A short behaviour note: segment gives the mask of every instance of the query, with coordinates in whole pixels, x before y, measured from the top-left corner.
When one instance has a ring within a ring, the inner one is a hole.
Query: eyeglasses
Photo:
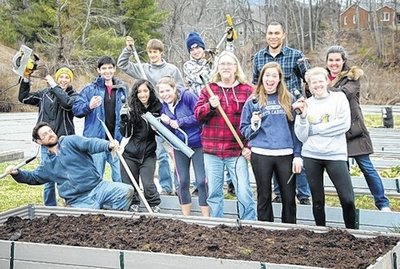
[[[217,64],[220,66],[225,66],[230,67],[238,65],[236,63],[228,62],[222,62]]]

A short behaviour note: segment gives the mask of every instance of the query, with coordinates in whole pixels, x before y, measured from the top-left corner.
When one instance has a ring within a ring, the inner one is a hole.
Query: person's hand
[[[171,120],[166,114],[162,114],[160,117],[161,120],[164,124],[169,125]]]
[[[303,165],[303,161],[301,157],[296,157],[293,159],[292,166],[292,173],[296,174],[300,174],[302,171]]]
[[[251,154],[251,150],[248,148],[245,147],[243,148],[241,153],[243,157],[247,160],[250,160]]]
[[[305,117],[306,119],[307,113],[307,106],[308,108],[306,100],[303,96],[299,98],[296,102],[296,108],[300,110],[301,112],[300,117],[304,119]]]
[[[115,140],[110,141],[109,145],[108,146],[109,150],[110,150],[113,157],[114,158],[116,154],[120,147],[119,143],[118,141],[114,139]]]
[[[10,175],[14,175],[18,174],[18,170],[14,168],[16,167],[14,165],[10,165],[6,167],[5,172],[6,174]]]
[[[90,101],[89,106],[90,109],[93,109],[99,107],[102,103],[102,97],[100,96],[93,96]]]
[[[170,120],[170,121],[169,125],[174,129],[178,129],[179,128],[179,124],[178,124],[177,120]]]
[[[213,97],[212,95],[209,99],[210,106],[214,109],[218,107],[220,104],[219,97],[215,95]]]
[[[257,130],[260,124],[261,120],[261,118],[259,112],[254,112],[253,111],[252,116],[250,120],[251,121],[251,125],[255,127],[256,131]]]
[[[56,81],[54,79],[51,75],[46,75],[45,79],[48,85],[52,88],[56,87],[57,85]]]
[[[133,50],[134,48],[134,41],[132,37],[131,36],[127,36],[126,39],[126,45],[128,49]]]

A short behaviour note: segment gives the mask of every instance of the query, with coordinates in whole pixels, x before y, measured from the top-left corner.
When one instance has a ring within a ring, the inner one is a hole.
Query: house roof
[[[348,6],[344,11],[340,13],[340,15],[344,14],[346,12],[351,8],[355,7],[357,5],[355,4]],[[359,4],[358,7],[366,11],[367,12],[369,12],[369,8],[367,7],[363,4]]]

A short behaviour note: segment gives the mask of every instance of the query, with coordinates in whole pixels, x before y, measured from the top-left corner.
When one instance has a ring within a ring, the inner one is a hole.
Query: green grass
[[[367,127],[370,128],[374,128],[383,127],[383,123],[382,116],[379,114],[366,114],[368,115],[364,115],[364,121]],[[399,128],[400,126],[400,116],[394,115],[394,128]]]

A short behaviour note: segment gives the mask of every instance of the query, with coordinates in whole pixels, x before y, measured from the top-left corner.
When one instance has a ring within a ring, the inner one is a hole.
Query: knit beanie
[[[200,35],[196,32],[190,32],[187,37],[186,40],[186,46],[189,52],[191,48],[200,47],[204,49],[205,49],[205,44],[203,40]]]
[[[73,79],[73,74],[72,70],[67,67],[62,67],[58,69],[55,74],[55,81],[58,81],[58,77],[59,78],[61,74],[67,74],[69,77],[72,83]]]

